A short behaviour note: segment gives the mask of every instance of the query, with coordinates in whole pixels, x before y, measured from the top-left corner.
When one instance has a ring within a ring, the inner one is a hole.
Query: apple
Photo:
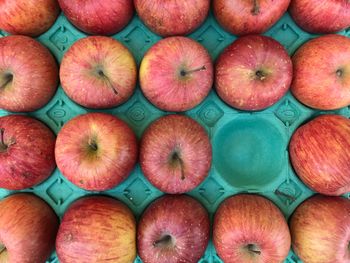
[[[291,239],[287,223],[281,211],[269,200],[261,196],[245,194],[239,194],[228,198],[222,202],[215,214],[213,228],[213,242],[216,250],[220,258],[226,263],[236,263],[261,262],[277,263],[284,262],[289,252],[291,244]]]
[[[54,23],[60,11],[59,6],[56,0],[0,0],[0,28],[11,34],[33,36],[31,37],[37,36],[47,31]]]
[[[79,40],[73,44],[65,54],[62,60],[60,70],[60,78],[63,89],[70,98],[77,103],[85,107],[97,109],[109,108],[117,106],[126,101],[133,93],[136,86],[137,76],[137,70],[136,63],[132,55],[126,47],[116,40],[109,37],[99,36],[91,36]]]
[[[151,47],[145,55],[141,63],[140,70],[140,83],[143,93],[149,101],[159,108],[166,111],[185,111],[194,107],[204,100],[210,91],[213,83],[213,67],[211,58],[206,49],[194,40],[184,37],[170,37],[161,40]]]
[[[142,137],[140,148],[140,162],[141,168],[145,176],[155,187],[164,192],[175,194],[184,193],[192,190],[200,184],[207,176],[211,167],[212,155],[212,149],[210,140],[204,128],[197,122],[189,117],[182,115],[167,115],[156,120],[147,128]]]
[[[207,16],[210,8],[210,0],[180,0],[182,1],[170,0],[164,1],[134,0],[136,11],[141,20],[145,23],[148,28],[157,34],[166,37],[164,36],[186,35],[194,31],[203,23]]]
[[[56,167],[54,154],[55,142],[55,136],[49,128],[41,122],[33,118],[22,115],[9,115],[0,117],[0,188],[5,188],[11,190],[20,190],[31,187],[40,183],[49,177]]]
[[[197,263],[204,253],[208,244],[210,232],[210,223],[208,214],[205,208],[196,200],[191,197],[184,195],[165,195],[155,201],[146,209],[141,217],[138,227],[137,241],[139,256],[143,262],[152,263],[175,263],[180,262],[193,263]]]
[[[221,26],[230,33],[237,35],[260,34],[264,33],[266,31],[280,19],[287,10],[290,0],[252,0],[248,1],[236,0],[213,0],[213,9],[214,15]]]
[[[294,251],[303,262],[312,263],[328,262],[335,263],[341,263],[350,262],[350,222],[349,218],[350,210],[350,200],[340,197],[335,197],[316,195],[300,204],[291,217],[290,224],[290,228],[292,239],[292,246]]]
[[[295,97],[304,104],[310,107],[323,110],[332,110],[344,107],[350,105],[350,38],[339,35],[332,34],[322,36],[311,40],[299,48],[293,57],[294,75],[291,90]]]
[[[76,263],[97,262],[102,263],[106,262],[121,263],[134,262],[136,255],[136,222],[134,216],[129,208],[122,202],[110,197],[100,196],[92,196],[79,199],[69,206],[63,217],[58,232],[56,242],[56,251],[60,263]]]
[[[0,201],[0,263],[44,263],[54,249],[55,239],[59,224],[58,218],[50,206],[44,201],[35,195],[26,193],[22,193],[9,196]]]
[[[350,144],[350,120],[342,116],[336,115],[321,115],[298,128],[292,136],[289,147],[290,160],[296,172],[302,181],[309,187],[315,191],[327,195],[341,195],[350,192],[350,176],[349,172],[350,166],[350,148],[346,146]]]
[[[221,99],[231,106],[243,110],[262,110],[274,104],[285,95],[289,88],[292,80],[293,69],[292,62],[285,48],[278,42],[270,37],[255,35],[250,35],[239,38],[226,48],[216,61],[215,76],[215,84],[216,90]]]
[[[69,21],[79,29],[89,34],[100,35],[112,35],[122,30],[129,22],[133,18],[134,9],[132,0],[105,0],[101,1],[89,0],[58,0],[60,7]]]
[[[333,33],[350,27],[350,2],[347,0],[325,0],[321,4],[319,0],[292,0],[290,6],[289,11],[291,15],[294,20],[302,29],[311,33],[325,34],[326,33]]]
[[[137,159],[138,146],[136,137],[132,129],[123,121],[112,115],[104,113],[87,113],[74,118],[65,124],[58,134],[56,142],[55,152],[56,162],[59,169],[64,176],[74,184],[86,190],[97,191],[102,191],[110,189],[122,182],[129,175],[136,163]]]
[[[0,38],[0,108],[10,111],[17,112],[23,112],[34,111],[44,106],[53,96],[56,91],[58,83],[58,68],[54,58],[51,54],[48,49],[32,38],[24,36],[9,36]]]

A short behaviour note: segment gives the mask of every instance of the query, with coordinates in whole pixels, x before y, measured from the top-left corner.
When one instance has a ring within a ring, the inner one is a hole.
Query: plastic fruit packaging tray
[[[274,105],[262,111],[254,112],[244,112],[233,109],[220,100],[213,89],[208,97],[197,107],[184,113],[196,120],[207,129],[213,148],[213,161],[209,176],[202,184],[188,194],[199,200],[207,209],[212,217],[219,204],[227,197],[239,192],[258,193],[272,200],[282,211],[288,219],[296,207],[313,193],[298,179],[291,166],[288,156],[288,142],[295,129],[302,123],[315,116],[325,112],[313,110],[301,104],[289,93]],[[138,218],[150,202],[163,194],[153,187],[144,177],[138,164],[129,177],[118,187],[100,194],[113,196],[127,204]],[[32,192],[46,200],[60,217],[75,199],[92,193],[75,186],[66,180],[57,169],[44,183],[23,191]],[[161,111],[148,102],[137,87],[136,92],[127,102],[118,107],[102,111],[118,116],[130,125],[139,138],[150,123],[168,112]],[[47,124],[56,134],[66,122],[76,115],[93,111],[77,105],[66,96],[60,86],[54,97],[44,108],[28,114]],[[64,54],[73,43],[86,35],[77,29],[61,14],[53,26],[45,33],[36,39],[49,48],[56,58],[60,62]],[[112,37],[124,43],[133,54],[138,64],[147,50],[161,38],[153,33],[135,16],[125,29]],[[217,23],[211,13],[204,23],[190,37],[200,43],[207,49],[214,60],[226,46],[232,42],[236,37],[224,31]],[[286,13],[265,35],[272,37],[284,45],[290,55],[304,42],[316,36],[302,31]],[[204,256],[199,262],[204,263],[222,262],[217,255],[211,241]],[[343,108],[333,112],[350,118],[350,108]],[[291,251],[286,261],[290,263],[301,262]],[[13,192],[0,188],[0,199]],[[54,253],[47,262],[59,262]],[[350,29],[338,33],[350,37]],[[10,113],[0,110],[0,117]],[[0,31],[0,36],[5,36],[5,33]],[[143,262],[138,257],[135,262]]]

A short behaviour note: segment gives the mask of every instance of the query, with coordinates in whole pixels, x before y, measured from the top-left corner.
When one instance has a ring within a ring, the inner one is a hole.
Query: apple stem
[[[181,76],[185,77],[187,75],[195,72],[202,71],[206,70],[206,68],[207,67],[203,66],[202,67],[190,70],[181,70],[180,75],[181,73]]]
[[[253,15],[258,15],[260,13],[260,9],[259,0],[253,0],[253,7],[251,11]]]
[[[296,199],[296,198],[291,195],[285,193],[278,190],[275,190],[275,194],[278,195],[285,197],[294,202]]]
[[[178,162],[180,164],[181,174],[181,180],[184,180],[185,178],[184,163],[183,161],[176,150],[172,153],[171,160],[174,164],[174,162]]]
[[[7,150],[8,146],[5,144],[4,139],[4,133],[5,131],[2,127],[0,130],[0,152],[3,152]]]
[[[259,250],[258,249],[256,245],[252,244],[248,244],[247,248],[248,248],[249,251],[258,255],[261,255],[261,251]]]
[[[180,157],[179,160],[181,171],[181,180],[184,180],[185,179],[184,164],[182,159]]]
[[[0,244],[0,254],[7,248],[2,244]]]
[[[336,73],[338,77],[342,77],[343,75],[343,70],[342,69],[338,69],[336,72]]]
[[[261,70],[257,70],[255,73],[255,74],[258,78],[260,80],[264,80],[266,78],[266,74]]]
[[[88,144],[91,150],[96,151],[98,150],[98,146],[95,140],[90,138]]]
[[[118,95],[118,92],[111,82],[109,78],[107,77],[103,71],[104,70],[98,70],[98,75],[104,79],[105,81],[106,79],[107,84],[109,87],[110,88],[111,88],[115,95]]]
[[[2,89],[6,87],[11,81],[12,83],[13,77],[13,75],[11,74],[5,74],[4,78],[4,82],[0,84],[0,89]]]
[[[153,242],[153,246],[156,247],[158,247],[164,245],[170,245],[168,244],[172,241],[172,237],[169,235],[165,235],[163,236],[159,239]]]
[[[2,128],[0,130],[0,153],[5,152],[11,145],[15,144],[15,140],[11,140],[7,145],[4,140],[4,134],[5,130],[6,129]]]

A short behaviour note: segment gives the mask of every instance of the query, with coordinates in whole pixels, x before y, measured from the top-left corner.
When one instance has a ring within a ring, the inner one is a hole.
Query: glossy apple
[[[210,140],[204,128],[194,120],[184,115],[168,115],[157,120],[151,124],[143,134],[140,149],[140,164],[143,172],[147,179],[156,187],[162,191],[168,193],[185,193],[197,187],[207,176],[211,167],[212,151]]]
[[[260,34],[265,32],[280,19],[287,10],[290,0],[252,0],[248,1],[234,0],[213,0],[213,11],[216,18],[220,25],[229,32],[236,35]]]
[[[243,110],[262,110],[274,104],[285,95],[289,88],[292,80],[292,62],[285,48],[278,42],[270,37],[254,35],[242,37],[235,41],[225,49],[216,62],[215,75],[215,84],[216,90],[221,99],[231,106]]]
[[[58,229],[59,221],[55,213],[48,204],[38,197],[32,194],[24,193],[20,193],[9,196],[0,201],[0,262],[5,263],[45,263],[54,248],[56,234]]]
[[[89,0],[77,0],[73,1],[69,0],[58,0],[60,7],[69,21],[79,29],[89,34],[100,35],[111,35],[120,31],[129,23],[133,16],[134,11],[133,2],[132,0],[105,0],[101,1]]]
[[[213,242],[216,250],[220,258],[226,263],[263,263],[267,262],[272,263],[277,263],[284,262],[289,252],[291,243],[291,239],[287,223],[282,213],[272,202],[265,198],[257,195],[240,194],[228,198],[220,205],[215,215],[213,227]]]
[[[292,237],[292,246],[294,251],[300,258],[303,262],[312,263],[328,262],[337,263],[341,263],[350,262],[350,222],[349,218],[350,210],[350,200],[340,197],[332,197],[319,195],[315,195],[302,203],[295,211],[290,220],[290,229]]]
[[[213,66],[210,56],[205,48],[193,40],[185,37],[170,37],[159,41],[148,50],[141,63],[140,70],[140,83],[144,96],[157,107],[163,110],[170,111],[185,111],[194,107],[204,100],[211,88],[213,81]]]
[[[48,49],[32,38],[24,36],[7,36],[0,39],[0,108],[10,111],[19,112],[25,112],[37,110],[42,107],[51,99],[55,92],[58,84],[58,68],[54,59]]]
[[[72,100],[85,107],[98,109],[115,107],[126,101],[133,93],[136,86],[137,74],[137,69],[135,61],[132,55],[126,47],[118,41],[108,37],[100,36],[92,36],[78,40],[73,44],[63,57],[60,69],[60,76],[61,84],[65,92]]]
[[[0,118],[0,188],[4,188],[12,190],[19,190],[31,187],[40,183],[49,177],[56,167],[54,154],[55,140],[55,136],[50,129],[38,120],[22,115],[9,115]]]
[[[65,124],[58,134],[55,149],[55,155],[58,168],[64,176],[74,184],[86,190],[101,191],[111,189],[126,179],[136,163],[138,150],[136,138],[131,128],[123,121],[113,115],[102,113],[88,113],[76,117]]]
[[[350,105],[350,38],[339,35],[332,34],[322,36],[311,40],[299,48],[293,57],[294,75],[291,90],[294,96],[303,103],[308,106],[316,109],[329,110],[338,109]]]
[[[326,33],[333,33],[350,27],[350,2],[347,0],[324,0],[320,2],[319,0],[292,0],[290,6],[289,11],[292,17],[297,24],[303,29],[311,33],[325,34]]]
[[[0,0],[0,28],[11,34],[33,36],[37,36],[43,33],[49,29],[54,23],[60,11],[59,6],[56,0]]]
[[[58,257],[60,263],[79,263],[94,262],[105,263],[109,262],[118,263],[134,262],[136,255],[136,221],[130,209],[122,202],[109,197],[99,196],[92,196],[79,199],[72,204],[64,214],[57,236],[56,243],[56,250]]]
[[[346,146],[350,145],[350,120],[342,116],[336,115],[321,115],[297,129],[291,139],[289,147],[290,159],[293,166],[296,172],[303,182],[312,189],[320,193],[328,195],[341,195],[350,192],[350,176],[349,172],[350,166],[350,148]]]
[[[160,0],[151,1],[147,0],[134,0],[135,7],[138,15],[148,28],[157,34],[163,36],[186,35],[192,32],[196,29],[203,23],[207,16],[210,8],[210,0],[183,0],[179,1],[175,0],[170,0],[166,1]]]
[[[152,263],[175,263],[180,262],[193,263],[197,263],[204,253],[208,244],[210,229],[210,223],[208,214],[204,207],[197,201],[191,197],[183,195],[166,195],[153,202],[144,212],[140,220],[138,227],[137,239],[139,255],[143,262]]]

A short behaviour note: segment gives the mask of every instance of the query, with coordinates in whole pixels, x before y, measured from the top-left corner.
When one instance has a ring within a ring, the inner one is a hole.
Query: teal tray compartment
[[[189,194],[199,200],[209,211],[211,220],[219,204],[227,197],[240,192],[258,193],[272,200],[282,211],[287,219],[298,205],[314,193],[298,179],[291,166],[288,157],[288,142],[293,132],[299,125],[318,114],[328,113],[313,110],[301,104],[289,93],[273,106],[265,110],[257,112],[244,112],[231,108],[221,101],[213,90],[205,100],[195,108],[184,113],[200,122],[207,130],[214,148],[213,163],[208,178]],[[152,186],[143,175],[138,164],[129,177],[116,188],[100,193],[112,196],[126,203],[138,218],[150,202],[163,194]],[[21,192],[32,192],[46,200],[61,218],[70,203],[80,197],[96,193],[85,191],[75,186],[65,179],[57,169],[44,183]],[[168,113],[156,108],[146,100],[138,86],[133,96],[121,106],[104,111],[115,115],[126,121],[140,138],[146,127],[154,120]],[[67,97],[60,86],[53,98],[43,109],[27,114],[43,121],[57,134],[63,124],[76,115],[93,111],[76,104]],[[36,39],[49,48],[59,62],[64,54],[73,43],[86,35],[77,29],[61,14],[53,26],[45,33]],[[153,33],[143,25],[136,15],[128,26],[121,32],[112,37],[123,43],[130,49],[139,65],[145,52],[161,38]],[[226,46],[230,44],[236,37],[224,31],[218,24],[211,13],[202,26],[189,36],[206,47],[214,60]],[[301,30],[287,13],[264,35],[273,37],[285,46],[291,56],[302,43],[317,35],[311,35]],[[199,263],[221,263],[211,242]],[[291,251],[285,263],[297,263],[301,262]],[[350,107],[331,112],[350,117]],[[14,192],[0,189],[0,199]],[[54,263],[59,262],[54,252],[47,262]],[[338,33],[350,37],[350,29]],[[247,163],[249,154],[254,156],[252,163]],[[0,110],[0,117],[11,113]],[[230,138],[239,140],[230,143]],[[0,37],[7,34],[0,31]],[[138,257],[135,262],[143,262]],[[345,196],[350,199],[350,193]],[[225,149],[219,149],[224,145]]]

